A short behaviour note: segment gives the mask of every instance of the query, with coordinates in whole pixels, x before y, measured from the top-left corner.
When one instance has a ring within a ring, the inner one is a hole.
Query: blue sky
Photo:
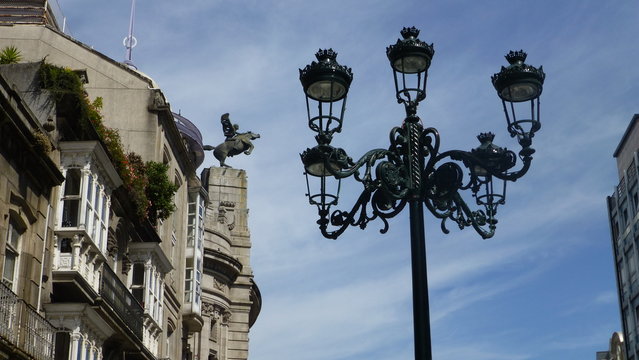
[[[412,358],[412,315],[407,212],[391,220],[389,233],[380,235],[374,222],[364,231],[352,227],[337,241],[322,239],[315,223],[317,213],[305,200],[305,182],[298,154],[315,142],[307,124],[304,98],[297,70],[313,60],[317,48],[334,48],[340,62],[354,68],[343,132],[333,141],[356,159],[369,149],[387,146],[389,130],[402,122],[405,110],[394,101],[392,73],[385,55],[385,47],[396,41],[403,26],[420,27],[422,40],[434,43],[436,53],[429,71],[428,97],[418,110],[425,125],[439,128],[443,149],[474,149],[478,132],[495,131],[498,145],[518,149],[516,142],[507,136],[502,108],[489,79],[506,63],[502,55],[521,48],[529,53],[527,64],[543,65],[547,76],[542,97],[542,127],[532,146],[537,149],[530,173],[510,186],[506,205],[500,208],[497,236],[483,241],[471,228],[442,235],[438,223],[427,213],[426,226],[434,359],[512,360],[588,359],[608,347],[609,336],[620,327],[605,201],[618,181],[612,153],[631,118],[638,110],[639,72],[633,62],[639,57],[638,1],[457,1],[407,0],[403,1],[193,0],[189,2],[137,0],[134,63],[160,85],[173,107],[200,127],[206,143],[215,145],[223,140],[218,116],[228,111],[241,129],[261,133],[253,155],[233,158],[227,163],[248,170],[250,221],[253,244],[252,265],[263,296],[262,314],[251,330],[250,356],[251,360],[314,359],[352,360],[369,359],[403,360]],[[59,0],[72,36],[117,60],[124,60],[122,41],[128,30],[130,1]],[[351,207],[347,199],[360,193],[359,183],[345,183],[343,207]],[[207,157],[205,167],[216,163]]]

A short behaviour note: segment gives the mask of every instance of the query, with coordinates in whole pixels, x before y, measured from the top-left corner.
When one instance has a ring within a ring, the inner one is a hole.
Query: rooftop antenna
[[[124,38],[123,43],[126,49],[126,52],[124,64],[128,66],[133,69],[137,70],[137,67],[133,64],[132,59],[132,50],[137,44],[137,39],[133,35],[134,27],[135,5],[135,0],[131,0],[131,10],[128,36]]]

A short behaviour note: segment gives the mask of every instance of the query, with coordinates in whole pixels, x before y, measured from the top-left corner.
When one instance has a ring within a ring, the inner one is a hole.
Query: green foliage
[[[22,58],[21,52],[14,46],[5,46],[0,52],[0,64],[14,64],[19,62]]]
[[[150,202],[149,215],[149,219],[153,224],[158,220],[166,220],[175,210],[174,199],[174,195],[178,188],[175,184],[170,181],[168,174],[168,165],[161,163],[151,161],[146,163],[146,173],[148,180],[148,185],[146,188],[146,194]]]
[[[139,155],[132,152],[125,153],[118,130],[107,127],[103,123],[103,117],[100,111],[103,105],[103,99],[98,97],[91,103],[78,75],[69,69],[56,66],[43,62],[39,70],[39,76],[42,87],[50,91],[56,101],[57,106],[67,113],[67,117],[71,119],[77,119],[81,132],[80,137],[84,139],[89,138],[94,138],[96,133],[105,146],[113,164],[123,182],[123,186],[128,190],[131,201],[134,205],[137,216],[140,221],[147,219],[150,203],[146,194],[146,188],[149,182],[146,173],[146,166]]]
[[[76,98],[74,100],[87,103],[83,105],[89,105],[82,82],[79,76],[70,69],[49,64],[43,61],[39,70],[39,77],[41,82],[41,86],[51,92],[57,101],[62,100],[65,95],[70,95]],[[83,104],[76,104],[79,106]]]
[[[52,147],[48,136],[39,130],[35,130],[33,134],[34,140],[33,145],[34,149],[40,152],[40,153],[47,154],[52,150]]]
[[[150,208],[150,202],[146,192],[149,185],[149,180],[146,174],[146,167],[141,157],[132,152],[127,154],[126,159],[124,163],[127,168],[125,172],[127,178],[125,183],[127,186],[132,200],[136,206],[137,214],[140,219],[144,219],[149,216]]]
[[[48,90],[54,98],[59,112],[64,113],[67,118],[74,119],[78,119],[77,123],[71,124],[78,127],[81,134],[77,135],[84,138],[91,138],[90,134],[92,129],[91,122],[101,122],[101,116],[95,116],[95,110],[92,106],[84,89],[81,79],[75,72],[70,69],[49,64],[43,61],[40,66],[38,73],[41,87]],[[96,127],[96,130],[101,130]]]

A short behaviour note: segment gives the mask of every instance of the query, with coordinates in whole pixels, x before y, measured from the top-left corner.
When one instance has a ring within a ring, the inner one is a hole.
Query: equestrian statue
[[[232,167],[225,163],[226,158],[234,156],[243,153],[246,155],[250,155],[254,147],[251,141],[261,137],[259,134],[250,131],[243,133],[238,132],[239,126],[236,124],[232,124],[229,118],[229,114],[226,113],[221,116],[221,121],[223,132],[225,136],[225,141],[217,146],[214,147],[209,145],[204,146],[204,150],[212,150],[215,157],[220,163],[220,167]]]

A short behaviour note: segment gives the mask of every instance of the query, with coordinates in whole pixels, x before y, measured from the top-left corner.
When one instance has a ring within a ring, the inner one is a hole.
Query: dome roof
[[[204,152],[201,132],[199,130],[192,122],[179,114],[173,113],[176,125],[186,142],[191,159],[194,163],[196,168],[202,164],[204,159]]]

